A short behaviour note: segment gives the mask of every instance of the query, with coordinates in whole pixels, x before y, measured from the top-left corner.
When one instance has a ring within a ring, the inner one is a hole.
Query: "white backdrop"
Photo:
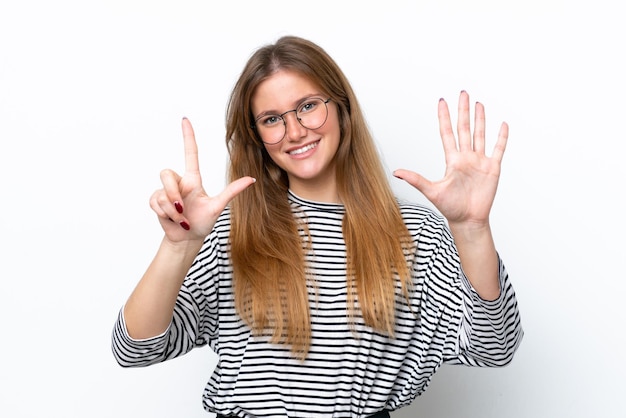
[[[624,44],[626,33],[618,1],[447,1],[223,1],[1,1],[0,12],[0,313],[4,319],[1,336],[0,409],[1,417],[211,417],[201,409],[201,391],[214,366],[215,355],[204,348],[171,362],[143,369],[121,369],[110,353],[110,333],[117,313],[156,251],[162,233],[147,203],[163,168],[183,169],[180,117],[188,116],[196,128],[206,189],[215,193],[223,187],[226,155],[223,123],[227,96],[247,57],[256,48],[284,34],[301,35],[319,43],[340,63],[356,90],[390,172],[403,166],[437,179],[445,167],[437,129],[436,108],[439,97],[445,97],[454,111],[461,88],[486,105],[490,148],[501,120],[510,123],[511,133],[492,221],[498,245],[517,290],[526,336],[511,366],[501,369],[442,368],[427,393],[393,417],[534,417],[623,417],[624,367],[624,202],[625,83]],[[397,194],[424,203],[422,195],[392,178]]]

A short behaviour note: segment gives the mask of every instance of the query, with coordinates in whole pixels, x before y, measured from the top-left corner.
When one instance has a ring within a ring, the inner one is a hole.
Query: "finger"
[[[181,176],[169,169],[161,170],[160,177],[163,187],[163,193],[167,202],[163,201],[163,205],[165,205],[164,210],[167,210],[168,214],[171,213],[171,207],[178,213],[183,213],[182,203],[183,199],[181,193],[180,186]]]
[[[150,207],[157,215],[163,221],[167,220],[171,222],[179,223],[185,220],[178,212],[175,208],[171,201],[167,196],[164,190],[161,189],[154,192],[150,199]]]
[[[509,131],[509,127],[507,123],[503,122],[500,128],[497,141],[494,147],[494,150],[492,154],[492,158],[496,159],[500,163],[502,161],[508,140]]]
[[[159,190],[153,194],[150,200],[150,206],[159,218],[159,221],[164,228],[169,223],[176,223],[185,230],[190,230],[189,222],[178,212],[163,190]]]
[[[484,154],[485,150],[485,114],[484,107],[481,102],[476,102],[475,109],[474,131],[473,138],[473,150],[479,153]]]
[[[469,151],[472,149],[471,138],[470,117],[469,100],[469,95],[464,89],[460,94],[458,108],[457,133],[458,133],[459,149],[461,151]]]
[[[198,150],[194,132],[193,128],[190,122],[185,116],[182,121],[182,127],[184,144],[185,160],[185,169],[186,173],[195,174],[199,174],[199,169]]]
[[[217,200],[219,206],[225,208],[228,204],[233,198],[251,185],[255,183],[257,179],[247,176],[238,179],[230,183],[219,195],[215,196],[216,202]]]
[[[151,209],[155,212],[158,217],[163,218],[168,218],[168,216],[161,206],[159,202],[159,196],[164,193],[162,189],[154,192],[151,196],[149,202]]]
[[[438,111],[439,129],[445,154],[448,155],[452,153],[457,151],[456,141],[452,127],[449,111],[447,104],[443,98],[440,98],[438,106]]]
[[[405,181],[414,187],[418,190],[428,198],[429,198],[431,189],[433,183],[425,178],[419,174],[409,170],[399,169],[392,172],[395,177]]]

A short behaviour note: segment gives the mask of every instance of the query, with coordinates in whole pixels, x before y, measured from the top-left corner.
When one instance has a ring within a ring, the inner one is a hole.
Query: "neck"
[[[341,203],[341,200],[338,195],[336,184],[335,182],[326,182],[313,184],[290,180],[290,190],[296,195],[306,200],[327,203]]]

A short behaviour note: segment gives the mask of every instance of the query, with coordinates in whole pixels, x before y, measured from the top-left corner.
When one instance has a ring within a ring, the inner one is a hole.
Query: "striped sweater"
[[[306,219],[312,246],[306,257],[308,271],[316,279],[309,293],[312,325],[312,342],[309,354],[304,361],[293,358],[288,347],[269,343],[266,338],[254,336],[236,313],[232,290],[232,267],[228,253],[230,215],[228,207],[218,220],[187,275],[178,297],[171,325],[163,334],[146,340],[134,340],[127,334],[122,309],[113,330],[112,345],[114,357],[124,367],[146,366],[182,355],[194,348],[208,344],[218,355],[216,367],[204,390],[203,405],[207,411],[240,417],[365,417],[382,410],[394,410],[408,404],[426,390],[432,376],[443,363],[477,366],[503,366],[510,362],[523,336],[516,298],[503,263],[499,261],[500,297],[493,301],[481,300],[463,273],[453,239],[442,217],[425,206],[400,202],[401,213],[416,246],[412,268],[413,283],[408,300],[402,296],[397,297],[395,337],[391,338],[368,328],[358,317],[348,320],[346,294],[346,249],[342,234],[343,205],[305,201],[290,192],[289,199],[294,212]]]

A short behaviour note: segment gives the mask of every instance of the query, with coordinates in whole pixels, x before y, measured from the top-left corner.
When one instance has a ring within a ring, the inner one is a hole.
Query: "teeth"
[[[311,144],[296,150],[289,152],[290,155],[296,155],[301,154],[316,147],[318,143],[316,142]]]

